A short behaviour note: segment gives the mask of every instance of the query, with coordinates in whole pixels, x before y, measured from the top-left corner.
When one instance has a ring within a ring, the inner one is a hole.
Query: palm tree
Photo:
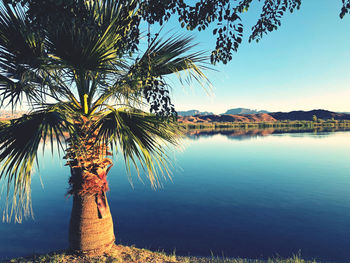
[[[55,21],[44,23],[39,27],[27,16],[26,9],[1,3],[0,12],[0,102],[2,107],[9,105],[14,109],[23,102],[27,103],[30,110],[28,114],[16,119],[0,123],[0,178],[7,181],[7,204],[4,214],[4,220],[10,220],[13,216],[17,222],[31,213],[30,192],[30,185],[33,168],[37,164],[37,154],[39,149],[50,147],[51,151],[63,149],[71,174],[69,181],[70,187],[68,193],[74,197],[69,232],[69,247],[73,250],[94,254],[102,253],[111,248],[115,240],[112,220],[106,196],[108,185],[106,177],[112,165],[111,154],[118,152],[122,154],[129,172],[132,164],[138,169],[145,171],[153,186],[159,185],[159,175],[167,175],[169,164],[163,143],[177,144],[180,132],[175,120],[165,117],[174,113],[173,107],[168,98],[168,86],[165,76],[182,72],[186,75],[182,80],[208,81],[202,71],[206,57],[201,53],[187,54],[192,47],[190,38],[175,37],[165,40],[157,38],[150,42],[145,52],[137,57],[128,55],[130,51],[135,51],[135,43],[128,44],[132,38],[132,27],[139,18],[137,2],[133,0],[121,1],[101,0],[99,1],[84,1],[84,13],[81,17],[57,16]],[[152,111],[163,115],[143,112],[147,101]]]

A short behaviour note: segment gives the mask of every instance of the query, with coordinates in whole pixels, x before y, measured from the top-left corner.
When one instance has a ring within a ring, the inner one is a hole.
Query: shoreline
[[[271,129],[269,128],[278,129],[339,129],[350,128],[350,120],[333,121],[331,120],[319,122],[309,121],[303,121],[300,120],[296,121],[288,121],[266,122],[179,122],[179,125],[186,130],[205,129]]]

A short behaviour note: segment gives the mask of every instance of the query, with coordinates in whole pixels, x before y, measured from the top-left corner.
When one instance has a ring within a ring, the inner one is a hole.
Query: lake
[[[153,190],[147,182],[141,183],[134,175],[132,187],[126,175],[122,160],[117,160],[109,175],[110,189],[108,196],[114,221],[117,241],[123,244],[184,255],[209,256],[213,254],[227,257],[266,258],[278,255],[286,257],[299,253],[305,258],[336,262],[350,262],[350,131],[328,132],[276,133],[276,131],[266,130],[245,133],[240,131],[202,132],[194,131],[183,141],[182,148],[174,150],[169,153],[174,162],[172,180],[163,181],[162,189]],[[44,157],[40,157],[42,165],[33,178],[32,187],[32,196],[35,219],[29,219],[20,224],[0,223],[0,259],[67,248],[68,227],[72,200],[64,198],[68,185],[69,169],[64,166],[64,161],[48,152]]]

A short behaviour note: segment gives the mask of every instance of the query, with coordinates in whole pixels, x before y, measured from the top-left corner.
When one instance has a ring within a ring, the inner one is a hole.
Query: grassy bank
[[[187,130],[198,129],[224,129],[222,128],[231,129],[264,129],[268,128],[283,129],[295,128],[302,129],[335,129],[350,128],[350,120],[329,120],[307,121],[292,121],[286,120],[288,121],[266,122],[212,122],[190,123],[181,123],[180,125]]]
[[[117,245],[115,245],[109,253],[98,257],[90,257],[82,255],[76,255],[65,252],[55,252],[44,255],[37,255],[25,258],[19,258],[0,262],[23,263],[90,263],[318,263],[314,261],[303,260],[300,256],[294,256],[288,259],[283,259],[277,258],[265,260],[253,259],[232,259],[220,257],[203,258],[195,257],[182,257],[174,255],[169,255],[159,252],[154,252],[144,249],[140,249],[132,247]]]

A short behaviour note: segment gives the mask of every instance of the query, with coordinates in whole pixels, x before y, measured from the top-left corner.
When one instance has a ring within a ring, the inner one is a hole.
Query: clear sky
[[[191,87],[182,87],[175,81],[172,86],[174,87],[172,94],[173,101],[178,111],[183,110],[196,109],[204,111],[212,111],[218,114],[225,112],[229,108],[241,107],[274,111],[308,110],[315,109],[327,109],[333,111],[350,112],[350,15],[345,16],[341,21],[339,14],[342,0],[303,0],[301,8],[292,14],[286,14],[279,29],[267,35],[258,43],[248,43],[247,39],[250,33],[250,28],[259,16],[260,9],[258,5],[253,6],[243,17],[245,38],[240,47],[238,52],[234,54],[233,60],[226,65],[221,64],[213,68],[219,71],[206,72],[213,85],[212,94],[208,96],[205,91],[195,84]],[[215,45],[215,38],[212,34],[212,29],[204,32],[193,31],[188,34],[195,34],[195,39],[199,44],[199,48],[210,51]],[[176,22],[169,22],[163,32],[171,29],[174,32],[184,33]]]

